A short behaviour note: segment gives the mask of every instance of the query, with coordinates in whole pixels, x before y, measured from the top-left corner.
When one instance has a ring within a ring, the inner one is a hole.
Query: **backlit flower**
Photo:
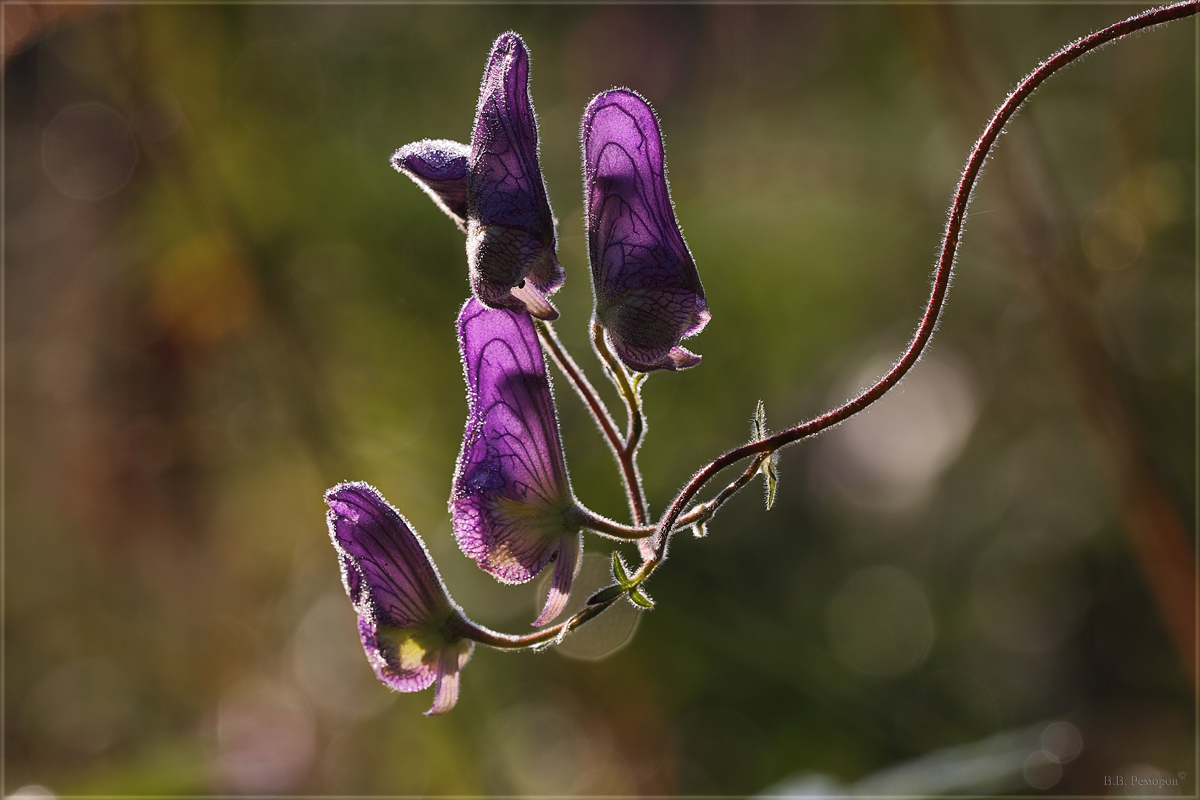
[[[364,483],[344,483],[330,489],[325,496],[330,537],[337,552],[344,586],[358,615],[359,633],[368,659],[380,682],[400,692],[416,692],[436,684],[434,704],[426,714],[437,715],[449,711],[457,702],[460,670],[470,658],[474,644],[462,636],[467,630],[461,610],[452,601],[424,545],[407,521],[372,487]]]
[[[549,596],[535,626],[544,624],[560,614],[579,566],[582,546],[579,513],[572,493],[560,441],[557,420],[544,360],[532,320],[527,313],[503,309],[489,309],[473,298],[466,303],[458,319],[458,334],[468,390],[468,414],[462,450],[458,460],[450,504],[455,535],[463,552],[503,583],[523,583],[535,577],[552,559],[555,563]]]
[[[470,147],[446,140],[425,140],[404,146],[393,155],[392,164],[420,184],[466,233],[470,282],[474,296],[491,308],[525,309],[538,318],[555,319],[559,315],[547,298],[562,285],[565,274],[555,255],[555,224],[538,161],[537,124],[528,88],[529,56],[522,39],[514,32],[503,33],[492,46],[482,82]]]
[[[680,340],[699,333],[711,318],[696,267],[676,221],[668,189],[663,145],[656,116],[645,100],[629,89],[615,89],[596,96],[586,109],[582,124],[585,211],[595,304],[594,313],[623,363],[634,371],[677,370],[695,366],[701,358],[680,346]]]

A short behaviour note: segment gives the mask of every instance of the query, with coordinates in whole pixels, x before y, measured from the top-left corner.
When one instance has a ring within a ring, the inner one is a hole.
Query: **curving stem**
[[[603,363],[610,378],[616,387],[626,406],[628,418],[625,449],[630,456],[635,458],[645,432],[645,422],[641,407],[640,386],[646,375],[642,375],[640,380],[631,380],[627,370],[613,352],[605,337],[603,329],[594,317],[590,325],[593,347]]]
[[[640,394],[641,380],[631,380],[629,374],[608,345],[602,328],[594,316],[590,324],[591,340],[595,351],[625,404],[627,413],[627,429],[623,450],[619,457],[629,476],[627,481],[631,507],[636,525],[648,525],[649,510],[645,500],[640,473],[636,463],[637,453],[645,433],[646,427],[642,411]]]
[[[849,418],[868,407],[895,386],[917,361],[934,332],[949,284],[964,219],[971,195],[982,167],[1005,125],[1036,88],[1054,73],[1096,48],[1145,28],[1194,15],[1200,10],[1200,0],[1188,0],[1141,13],[1077,40],[1061,49],[1026,76],[1009,95],[995,113],[973,148],[962,174],[949,214],[929,300],[921,322],[903,355],[889,371],[872,386],[842,405],[792,428],[728,451],[698,471],[676,497],[657,524],[652,548],[632,581],[637,584],[647,579],[663,561],[670,536],[683,509],[703,486],[719,472],[745,458],[774,451],[820,432]]]
[[[550,322],[535,318],[533,322],[542,345],[563,374],[567,377],[572,386],[583,401],[614,452],[619,453],[624,450],[624,442],[609,411],[581,369],[567,351]]]
[[[562,622],[525,635],[517,635],[498,632],[474,622],[467,618],[460,612],[451,618],[446,627],[447,631],[458,636],[495,649],[514,651],[538,649],[554,644],[583,624],[596,617],[619,599],[619,595],[599,604],[586,606],[573,616]]]
[[[534,319],[535,327],[544,348],[581,398],[609,445],[621,471],[635,525],[646,526],[648,522],[640,476],[636,464],[636,446],[631,448],[628,443],[631,439],[624,439],[617,430],[615,421],[584,373],[563,345],[552,325],[547,322]]]
[[[723,489],[710,500],[697,504],[679,516],[675,524],[675,531],[697,525],[702,525],[712,518],[724,503],[758,475],[761,465],[770,455],[758,454],[745,472]],[[653,536],[657,529],[654,525],[638,526],[627,526],[607,518],[577,503],[570,511],[570,522],[578,527],[587,529],[599,535],[619,541],[638,541]]]

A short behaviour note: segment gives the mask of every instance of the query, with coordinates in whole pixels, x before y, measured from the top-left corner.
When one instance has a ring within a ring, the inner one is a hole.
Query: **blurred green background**
[[[561,336],[598,383],[585,332],[591,299],[582,223],[578,123],[588,99],[615,84],[637,88],[660,112],[677,215],[700,268],[714,320],[689,346],[705,358],[696,370],[650,377],[642,471],[656,513],[699,465],[744,440],[760,397],[775,430],[827,409],[879,375],[903,348],[924,304],[947,204],[972,140],[1009,87],[1062,44],[1138,10],[1122,5],[674,6],[33,6],[5,3],[6,608],[4,792],[36,794],[381,794],[1128,793],[1131,777],[1178,781],[1155,791],[1195,795],[1195,701],[1170,631],[1189,630],[1196,474],[1195,25],[1186,21],[1113,45],[1050,80],[1002,140],[977,193],[940,333],[909,379],[868,414],[782,454],[780,499],[768,514],[755,484],[719,514],[703,542],[682,535],[650,589],[659,606],[638,618],[631,609],[564,655],[476,652],[449,717],[423,718],[432,695],[389,695],[363,658],[323,521],[322,491],[348,478],[376,484],[424,536],[454,597],[475,620],[516,633],[529,630],[537,587],[499,587],[456,550],[445,505],[466,410],[452,322],[468,291],[462,235],[387,159],[396,147],[424,137],[468,140],[483,62],[494,37],[512,28],[528,42],[545,177],[559,224]],[[561,378],[556,394],[575,493],[597,512],[627,518],[613,460]],[[609,544],[589,536],[587,551],[607,558]]]

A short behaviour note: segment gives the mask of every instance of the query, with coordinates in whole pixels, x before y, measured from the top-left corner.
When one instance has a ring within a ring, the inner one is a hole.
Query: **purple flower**
[[[492,576],[505,583],[524,583],[538,574],[551,560],[555,561],[549,597],[534,625],[545,625],[562,611],[580,562],[582,543],[578,511],[568,479],[548,377],[533,322],[527,314],[506,309],[489,309],[473,298],[464,305],[458,320],[458,333],[468,390],[468,414],[463,446],[457,464],[450,504],[455,534],[462,550]]]
[[[436,683],[435,700],[427,715],[443,715],[457,702],[460,670],[472,655],[473,642],[462,638],[465,627],[461,611],[449,596],[424,545],[407,521],[372,487],[365,483],[342,483],[325,493],[329,534],[337,552],[344,585],[358,615],[359,633],[368,659],[380,682],[400,692],[418,692]]]
[[[710,319],[701,282],[693,260],[676,221],[667,185],[664,151],[657,119],[646,101],[630,89],[615,89],[596,96],[584,112],[582,131],[586,218],[595,303],[595,317],[607,332],[617,354],[626,366],[639,373],[662,369],[675,371],[696,365],[701,358],[680,346],[680,340],[699,333]]]
[[[425,140],[404,146],[391,157],[395,168],[411,177],[467,232],[467,254],[472,291],[481,302],[492,308],[526,309],[537,318],[557,319],[558,313],[546,298],[563,284],[564,272],[555,255],[555,224],[538,161],[537,123],[528,89],[529,57],[523,41],[515,32],[503,33],[494,43],[482,81],[470,148],[447,140]]]

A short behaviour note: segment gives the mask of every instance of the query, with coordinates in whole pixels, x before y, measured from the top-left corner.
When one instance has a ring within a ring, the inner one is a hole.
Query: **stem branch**
[[[631,424],[631,438],[623,439],[617,430],[615,421],[582,370],[570,355],[559,339],[552,325],[544,321],[535,320],[535,326],[542,344],[560,370],[567,378],[588,409],[608,443],[620,470],[635,524],[646,527],[648,521],[640,476],[636,464],[636,440],[632,438],[634,428]],[[643,426],[637,426],[638,439]]]
[[[586,606],[580,611],[563,622],[522,636],[495,631],[470,620],[460,613],[453,617],[450,623],[455,633],[464,638],[496,649],[512,651],[529,650],[548,645],[573,631],[581,625],[594,618],[616,601],[620,597],[592,606]]]
[[[615,453],[621,453],[624,448],[624,443],[608,410],[580,368],[563,346],[551,324],[536,318],[534,322],[540,340],[560,370],[567,378],[588,409]]]
[[[593,318],[590,324],[591,341],[595,350],[622,399],[627,410],[627,429],[624,446],[619,458],[627,469],[632,483],[629,487],[629,497],[635,523],[640,526],[648,525],[649,513],[641,483],[641,476],[636,464],[637,452],[645,432],[645,424],[640,402],[639,387],[630,381],[627,371],[605,341],[604,332],[597,320]]]
[[[818,433],[855,415],[879,399],[898,383],[917,361],[934,332],[949,284],[967,207],[981,169],[1003,128],[1033,91],[1049,77],[1091,50],[1145,28],[1194,15],[1200,8],[1200,0],[1187,1],[1146,11],[1077,40],[1063,48],[1041,64],[1021,81],[995,113],[973,148],[964,169],[949,213],[929,301],[919,326],[903,355],[889,371],[872,386],[842,405],[795,427],[728,451],[698,471],[676,497],[656,527],[653,553],[646,558],[634,579],[638,583],[649,577],[663,560],[671,532],[685,506],[708,481],[724,468],[752,455],[774,451]]]

